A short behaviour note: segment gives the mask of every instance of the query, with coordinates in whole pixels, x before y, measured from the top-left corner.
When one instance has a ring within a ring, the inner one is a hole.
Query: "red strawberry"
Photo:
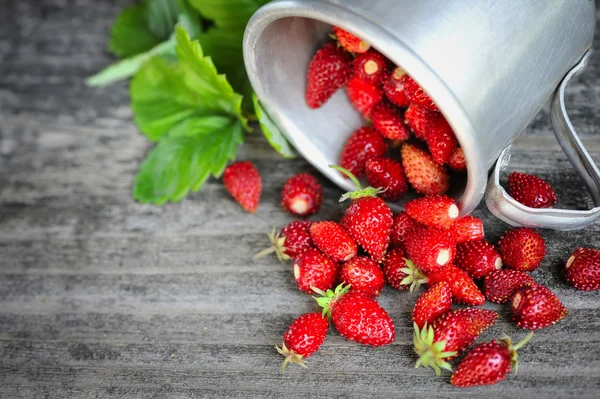
[[[544,328],[554,324],[566,317],[568,311],[552,291],[546,287],[539,284],[534,284],[521,287],[512,295],[511,305],[514,319],[517,323],[517,327],[533,330]]]
[[[438,112],[429,120],[425,136],[428,147],[434,161],[439,164],[442,165],[448,162],[457,146],[458,142],[452,129],[442,114]]]
[[[367,161],[365,168],[368,182],[372,187],[382,189],[379,195],[382,198],[389,201],[397,201],[404,196],[408,188],[408,184],[401,164],[390,158],[383,157]]]
[[[452,294],[450,288],[446,282],[441,282],[432,286],[424,293],[420,297],[415,304],[412,315],[413,322],[421,329],[426,324],[430,325],[439,317],[452,309]]]
[[[361,79],[358,77],[351,78],[346,87],[347,93],[350,101],[356,110],[360,112],[363,117],[369,117],[371,111],[383,98],[382,90],[380,86]]]
[[[406,96],[412,104],[416,104],[424,107],[430,110],[437,111],[438,107],[419,85],[410,77],[404,81],[404,91]]]
[[[495,249],[493,245],[484,240],[472,241],[457,245],[457,251],[455,259],[455,265],[465,271],[474,279],[479,279],[496,270],[501,269],[503,264],[500,256]]]
[[[351,76],[352,66],[352,57],[334,44],[330,42],[324,45],[315,55],[310,64],[308,74],[308,79],[305,97],[309,107],[313,109],[319,108],[333,96],[335,92],[347,84]]]
[[[353,53],[364,53],[368,51],[371,47],[369,43],[350,33],[338,27],[334,27],[333,30],[334,34],[342,47],[347,51]]]
[[[363,344],[375,347],[391,344],[395,338],[395,330],[393,321],[385,310],[380,306],[376,300],[361,292],[347,292],[349,286],[339,285],[333,293],[330,289],[326,292],[320,291],[322,297],[315,300],[323,307],[324,314],[330,315],[337,330],[343,337]]]
[[[294,320],[284,335],[282,348],[276,347],[277,351],[285,357],[281,370],[284,372],[287,364],[292,363],[305,367],[304,359],[309,357],[317,351],[325,339],[329,325],[329,321],[320,313],[313,313],[305,314]]]
[[[451,264],[449,264],[439,270],[432,273],[428,274],[429,284],[432,285],[444,281],[448,283],[452,292],[453,297],[457,303],[480,306],[485,302],[485,298],[470,276],[466,272]]]
[[[363,127],[352,134],[345,145],[341,157],[341,166],[349,171],[356,176],[361,177],[365,175],[365,165],[368,160],[375,159],[385,156],[388,149],[387,145],[381,135],[374,129],[370,127]]]
[[[407,213],[403,211],[398,214],[394,219],[391,236],[390,246],[393,248],[404,248],[408,235],[411,234],[413,228],[415,228],[419,224],[411,218]]]
[[[386,254],[382,263],[383,270],[387,283],[394,288],[400,290],[404,290],[408,289],[412,292],[428,279],[423,273],[411,260],[407,259],[407,255],[402,248],[397,248],[390,251]]]
[[[382,54],[375,50],[372,49],[367,52],[360,55],[354,60],[353,69],[353,76],[376,85],[381,85],[384,78],[387,74],[388,68],[388,61]]]
[[[514,199],[520,203],[533,208],[551,208],[558,202],[553,188],[545,181],[535,176],[518,172],[512,172],[508,178],[508,192]]]
[[[420,357],[416,364],[417,366],[432,367],[438,376],[441,372],[441,368],[451,370],[451,366],[447,361],[451,360],[458,356],[472,344],[480,334],[495,323],[498,317],[497,313],[491,310],[472,308],[464,308],[446,313],[437,319],[432,326],[425,325],[421,330],[415,323],[414,341],[415,351]]]
[[[466,387],[486,385],[490,385],[502,381],[512,368],[516,374],[518,367],[518,358],[517,351],[529,341],[534,333],[529,333],[524,340],[513,346],[510,338],[506,337],[499,342],[494,340],[488,343],[482,343],[469,352],[460,363],[451,378],[451,383],[456,386],[461,387]]]
[[[351,286],[350,291],[356,291],[361,292],[369,296],[378,296],[381,292],[385,284],[384,274],[378,264],[369,258],[365,257],[356,257],[342,264],[340,272],[340,281],[345,284]]]
[[[516,290],[525,285],[530,285],[536,282],[528,273],[509,269],[494,270],[486,276],[484,280],[483,292],[488,300],[495,303],[503,303],[508,302]]]
[[[356,256],[358,250],[357,245],[347,232],[337,223],[329,221],[317,222],[313,223],[310,229],[310,233],[314,243],[322,252],[336,262],[342,262],[350,260]]]
[[[427,274],[431,273],[448,265],[453,261],[456,251],[456,245],[447,231],[440,230],[423,226],[417,226],[412,232],[405,243],[406,250],[412,261]]]
[[[262,181],[258,170],[250,161],[244,161],[231,164],[224,170],[224,183],[227,190],[240,205],[248,212],[253,213],[257,211],[262,191]]]
[[[282,206],[289,212],[297,216],[308,216],[316,213],[320,208],[322,204],[323,196],[322,188],[316,178],[309,174],[305,173],[301,173],[290,178],[285,184],[281,194],[282,198]]]
[[[383,89],[386,96],[392,103],[400,107],[405,108],[410,105],[410,101],[406,95],[404,90],[405,86],[405,82],[409,79],[409,77],[402,68],[397,67],[384,82]]]
[[[404,122],[404,116],[401,110],[397,108],[388,101],[385,100],[378,103],[372,110],[370,114],[370,118],[374,126],[382,136],[388,139],[396,141],[407,141],[410,137],[410,131]]]
[[[568,260],[565,266],[566,278],[569,283],[578,289],[587,291],[600,289],[600,251],[590,248],[578,248]]]
[[[410,144],[405,144],[402,148],[402,163],[408,180],[412,187],[418,192],[425,195],[438,194],[444,194],[449,188],[449,177],[443,166],[436,164],[426,152]]]
[[[448,230],[459,216],[459,209],[455,201],[447,196],[435,195],[430,195],[425,197],[412,200],[405,204],[405,208],[407,213],[411,218],[424,225],[431,227]]]
[[[540,265],[546,254],[546,248],[545,241],[537,231],[527,228],[517,228],[508,231],[502,236],[498,243],[499,249],[504,263],[508,267],[516,270],[525,271],[533,271]]]
[[[283,262],[287,260],[294,259],[301,254],[313,246],[313,241],[310,232],[310,228],[313,222],[307,221],[294,221],[284,227],[280,233],[276,233],[275,227],[271,233],[267,234],[271,242],[271,247],[264,250],[254,256],[255,260],[260,258],[268,254],[275,252],[279,260]]]
[[[412,104],[406,111],[404,115],[406,123],[414,133],[416,137],[420,139],[425,140],[430,122],[431,120],[435,118],[438,112],[430,110],[424,107],[418,105]]]
[[[362,189],[359,182],[353,174],[347,170],[336,166],[332,166],[346,175],[352,180],[356,187],[356,191],[345,194],[340,200],[341,202],[351,197],[352,201],[341,220],[341,225],[347,230],[352,238],[369,254],[371,258],[377,262],[381,261],[386,251],[389,244],[391,231],[393,222],[393,216],[392,212],[382,199],[375,197],[380,191],[371,187]]]
[[[467,165],[463,149],[458,146],[452,154],[448,162],[449,167],[455,171],[464,172],[467,170]]]
[[[310,294],[314,294],[313,288],[324,290],[332,288],[337,280],[339,271],[339,265],[330,259],[316,248],[310,248],[295,259],[293,269],[295,279],[300,289],[305,292]]]
[[[451,233],[454,239],[458,243],[464,243],[470,241],[478,241],[484,239],[484,229],[483,222],[479,219],[475,217],[471,216],[466,216],[456,220],[451,228]]]

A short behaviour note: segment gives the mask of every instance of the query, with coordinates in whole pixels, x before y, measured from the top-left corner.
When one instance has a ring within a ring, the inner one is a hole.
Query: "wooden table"
[[[125,1],[55,0],[26,1],[3,0],[0,15],[0,396],[8,398],[92,398],[113,396],[130,398],[219,397],[235,398],[430,397],[507,396],[535,398],[598,397],[600,388],[600,292],[581,293],[568,286],[561,275],[562,265],[576,246],[600,246],[600,225],[572,233],[542,231],[548,242],[548,256],[534,276],[555,291],[570,311],[568,318],[554,327],[537,332],[531,344],[521,350],[519,374],[498,385],[483,389],[457,390],[449,384],[447,375],[436,379],[430,370],[414,369],[410,313],[417,296],[386,289],[380,300],[396,321],[397,338],[395,344],[377,350],[348,342],[332,331],[320,352],[310,360],[308,370],[290,366],[283,376],[278,369],[282,359],[273,348],[295,316],[315,309],[315,301],[297,290],[289,264],[281,265],[273,256],[254,263],[250,257],[267,244],[265,233],[292,220],[279,206],[279,191],[289,175],[313,169],[302,159],[285,161],[275,154],[258,134],[249,137],[238,157],[255,162],[264,176],[264,194],[258,214],[242,213],[218,181],[210,180],[201,192],[191,195],[181,203],[158,207],[136,204],[131,197],[132,180],[149,146],[132,122],[126,83],[96,91],[85,86],[83,79],[112,61],[105,49],[108,28]],[[586,208],[593,204],[551,134],[548,111],[544,109],[517,144],[511,167],[546,177],[556,188],[562,207]],[[596,160],[600,162],[600,51],[583,77],[568,88],[572,118]],[[500,320],[480,341],[508,334],[519,340],[526,334],[512,325],[506,308],[488,306],[501,312]],[[340,191],[322,177],[327,199],[319,218],[338,218],[344,209],[337,202]],[[507,227],[481,207],[475,214],[485,220],[488,238],[494,243]]]

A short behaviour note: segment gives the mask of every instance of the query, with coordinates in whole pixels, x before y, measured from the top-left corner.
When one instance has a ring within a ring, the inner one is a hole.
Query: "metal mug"
[[[326,39],[332,25],[339,26],[364,39],[413,77],[434,100],[454,130],[464,151],[468,170],[464,191],[453,194],[459,202],[462,214],[468,214],[477,207],[485,193],[488,206],[493,213],[510,224],[567,230],[580,228],[600,218],[600,172],[578,138],[569,120],[564,103],[564,88],[571,77],[585,68],[594,36],[596,20],[595,3],[589,0],[514,0],[508,1],[488,0],[466,1],[420,0],[276,0],[261,8],[248,23],[244,40],[245,63],[254,90],[272,118],[299,152],[324,174],[342,188],[351,189],[353,184],[327,165],[336,163],[349,134],[364,123],[351,106],[345,93],[339,92],[318,111],[307,108],[304,97],[308,65],[315,52]],[[596,208],[586,211],[528,208],[512,199],[499,184],[499,176],[510,156],[510,146],[552,96],[552,120],[557,138],[591,193]],[[496,169],[488,181],[488,172],[496,162]]]

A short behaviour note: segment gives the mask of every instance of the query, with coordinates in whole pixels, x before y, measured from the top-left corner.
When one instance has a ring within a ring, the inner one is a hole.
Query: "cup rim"
[[[341,5],[315,0],[278,0],[264,6],[256,12],[247,25],[244,38],[244,58],[249,79],[257,95],[276,123],[277,113],[266,96],[257,73],[257,60],[253,50],[259,41],[264,31],[274,22],[281,19],[295,17],[312,19],[342,28],[364,39],[393,62],[401,67],[433,98],[453,129],[464,152],[467,165],[467,181],[463,193],[457,201],[463,215],[471,213],[482,201],[487,186],[488,174],[488,166],[486,160],[480,152],[479,141],[470,119],[457,98],[437,74],[415,53],[403,42],[391,34],[386,29],[354,11],[345,8]],[[343,189],[351,189],[352,185],[347,179],[343,179],[339,173],[307,157],[305,158],[322,173]],[[287,137],[287,131],[278,123]]]

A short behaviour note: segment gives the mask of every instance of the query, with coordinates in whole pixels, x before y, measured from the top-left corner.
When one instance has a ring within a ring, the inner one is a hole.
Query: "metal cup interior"
[[[451,124],[464,151],[468,166],[468,176],[453,181],[451,194],[459,203],[462,215],[469,213],[481,202],[487,181],[487,163],[477,151],[477,138],[462,108],[440,79],[414,54],[396,38],[389,35],[380,27],[351,12],[337,8],[328,10],[331,5],[318,2],[306,2],[282,1],[264,8],[255,15],[247,28],[244,46],[246,66],[255,91],[273,119],[300,153],[327,177],[343,189],[352,190],[353,184],[327,165],[338,164],[343,147],[349,136],[365,122],[351,105],[344,90],[341,90],[320,109],[312,110],[306,105],[305,98],[306,79],[309,63],[318,48],[327,40],[333,25],[339,26],[361,37],[399,66],[406,70],[434,99]],[[397,204],[390,204],[393,208],[400,209],[403,202],[411,197],[407,197]],[[306,7],[308,3],[315,7]]]

